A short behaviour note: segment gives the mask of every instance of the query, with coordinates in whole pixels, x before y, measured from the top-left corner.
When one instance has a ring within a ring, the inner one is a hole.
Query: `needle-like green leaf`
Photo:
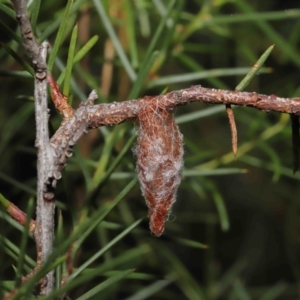
[[[68,57],[66,68],[66,72],[63,89],[63,95],[67,97],[69,96],[71,79],[73,65],[74,63],[74,57],[76,46],[78,31],[78,25],[74,26],[71,37],[71,40],[69,48]]]
[[[264,63],[271,53],[274,48],[275,45],[271,45],[261,56],[254,65],[244,78],[238,85],[235,89],[241,91],[246,87],[254,76],[259,72],[260,72],[262,67]]]
[[[48,64],[48,69],[50,72],[51,73],[57,54],[61,44],[64,38],[64,34],[66,29],[69,17],[74,0],[68,0],[63,17],[61,21],[59,29],[51,52],[49,57]]]
[[[7,45],[3,43],[1,43],[1,45],[7,52],[9,54],[21,65],[23,66],[25,70],[26,70],[33,76],[34,76],[34,72],[33,68],[16,53],[12,48]]]
[[[37,21],[39,14],[40,10],[41,0],[35,0],[32,4],[31,22],[31,25],[34,33],[36,34],[36,29]]]

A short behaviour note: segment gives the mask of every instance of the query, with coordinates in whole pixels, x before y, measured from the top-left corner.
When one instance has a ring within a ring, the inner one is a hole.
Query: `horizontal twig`
[[[88,130],[108,125],[116,125],[128,120],[135,120],[139,113],[140,108],[146,101],[151,105],[154,100],[159,107],[171,110],[177,106],[184,105],[191,102],[202,102],[210,104],[217,104],[236,105],[252,107],[267,112],[276,112],[300,115],[300,98],[284,98],[273,95],[268,95],[246,92],[221,90],[206,88],[199,86],[193,86],[186,89],[171,92],[167,94],[158,96],[148,96],[135,100],[105,104],[94,105],[93,103],[97,96],[94,90],[87,101],[74,111],[74,115],[69,119],[65,120],[49,142],[53,148],[55,159],[55,166],[50,180],[55,188],[56,180],[61,177],[61,171],[65,165],[68,157],[72,155],[72,148],[83,133],[87,132]]]
[[[267,112],[276,112],[300,115],[300,98],[285,98],[279,97],[275,95],[268,95],[258,94],[254,92],[250,92],[230,91],[214,89],[205,88],[200,86],[193,86],[185,90],[178,91],[172,93],[176,94],[177,101],[177,105],[198,101],[211,104],[227,104],[252,107]]]

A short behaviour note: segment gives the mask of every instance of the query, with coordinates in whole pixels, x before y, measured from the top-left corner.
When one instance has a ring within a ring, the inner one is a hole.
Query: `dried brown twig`
[[[237,147],[238,141],[237,128],[236,126],[234,114],[231,105],[227,104],[226,104],[226,110],[230,126],[232,139],[232,150],[235,158],[236,158],[237,152],[237,151],[238,145]]]

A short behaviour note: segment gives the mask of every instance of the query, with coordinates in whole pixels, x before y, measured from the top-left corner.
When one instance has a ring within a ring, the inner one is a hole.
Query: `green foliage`
[[[236,161],[231,151],[229,126],[224,106],[208,107],[200,102],[176,109],[176,119],[184,136],[185,150],[185,166],[182,183],[164,235],[160,238],[152,237],[148,228],[147,209],[138,187],[135,170],[135,160],[130,149],[134,146],[136,124],[130,122],[111,128],[104,127],[89,133],[80,140],[58,186],[56,197],[58,210],[55,250],[48,263],[34,277],[21,287],[14,299],[35,299],[33,285],[48,271],[55,268],[57,280],[56,289],[47,299],[54,299],[67,292],[69,299],[259,299],[264,300],[294,298],[299,297],[300,262],[299,257],[299,174],[293,175],[291,137],[289,116],[256,111],[249,108],[234,107],[239,136],[239,146]],[[163,1],[159,0],[67,1],[28,1],[30,16],[39,41],[49,40],[50,46],[49,68],[65,94],[72,96],[74,109],[84,100],[91,90],[97,89],[100,102],[104,103],[160,94],[168,89],[175,90],[198,84],[208,87],[254,91],[260,93],[292,97],[299,95],[298,79],[300,27],[300,10],[289,6],[283,1],[209,1],[199,0]],[[32,68],[23,48],[10,1],[0,0],[0,37],[2,44],[0,51],[0,113],[0,193],[30,215],[33,209],[31,198],[35,196],[36,176],[35,125],[34,121]],[[19,284],[19,280],[34,268],[36,255],[35,244],[28,232],[7,214],[1,206],[0,217],[0,298]],[[58,127],[62,119],[49,103],[51,109],[50,124],[53,133]],[[238,85],[255,63],[262,67],[257,74],[252,72],[242,85]],[[274,43],[275,47],[272,53],[265,51]]]

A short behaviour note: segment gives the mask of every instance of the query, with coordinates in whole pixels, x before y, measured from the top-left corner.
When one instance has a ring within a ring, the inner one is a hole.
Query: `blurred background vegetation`
[[[185,165],[177,199],[162,237],[158,238],[151,236],[148,226],[147,209],[136,179],[135,162],[131,149],[135,142],[137,125],[130,122],[117,126],[92,131],[79,141],[58,185],[57,194],[57,232],[56,249],[76,229],[90,221],[95,212],[105,212],[118,202],[99,224],[95,221],[73,246],[71,259],[74,271],[81,270],[72,277],[83,280],[68,289],[69,299],[78,299],[85,294],[90,296],[82,299],[223,299],[296,299],[300,297],[299,218],[299,173],[293,174],[290,116],[261,112],[250,108],[234,107],[239,136],[239,148],[236,160],[231,152],[230,132],[225,107],[196,103],[177,108],[175,113],[185,142]],[[181,89],[197,84],[209,87],[233,90],[264,51],[274,43],[275,48],[260,72],[244,90],[287,97],[299,97],[300,37],[300,10],[297,1],[266,0],[262,1],[230,0],[123,0],[57,1],[41,1],[28,1],[30,15],[39,41],[49,40],[52,75],[61,83],[61,88],[76,108],[94,88],[99,94],[99,103],[119,101]],[[13,33],[19,34],[10,1],[0,0],[0,7],[0,155],[0,192],[26,212],[29,199],[35,196],[36,170],[35,127],[33,97],[33,77],[17,60],[30,62],[18,38]],[[0,226],[0,295],[14,286],[23,229],[1,211]],[[27,243],[25,261],[21,268],[24,275],[35,265],[35,245],[30,238]],[[52,134],[58,127],[62,118],[49,103],[51,109],[50,126]],[[66,267],[63,263],[56,271],[57,277]]]

